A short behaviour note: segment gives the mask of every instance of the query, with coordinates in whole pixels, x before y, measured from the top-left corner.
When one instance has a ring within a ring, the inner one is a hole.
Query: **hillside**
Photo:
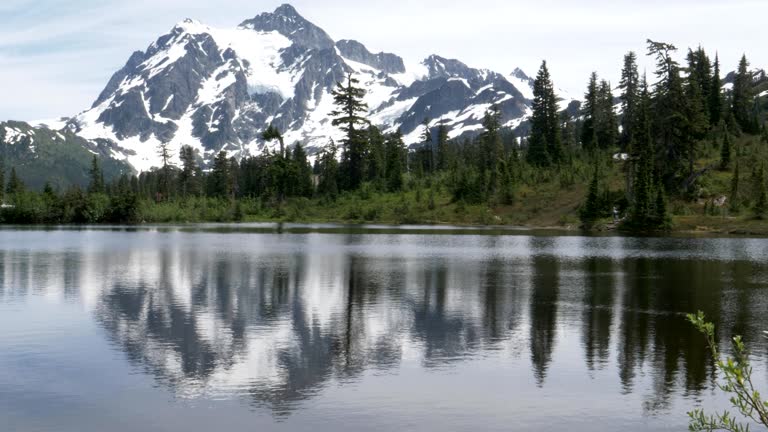
[[[3,161],[5,170],[15,169],[18,175],[26,184],[34,189],[41,189],[46,182],[61,189],[74,185],[84,186],[88,184],[92,159],[95,154],[101,161],[105,177],[109,181],[121,175],[134,173],[133,169],[125,162],[113,157],[111,144],[98,140],[89,141],[82,138],[67,129],[53,130],[46,127],[33,127],[26,123],[10,121],[0,123],[0,161]]]

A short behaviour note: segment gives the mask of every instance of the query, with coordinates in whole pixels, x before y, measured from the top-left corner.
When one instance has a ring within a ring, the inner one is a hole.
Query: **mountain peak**
[[[532,81],[532,77],[531,79],[523,70],[518,67],[514,69],[514,70],[510,75],[524,81]]]
[[[273,15],[279,15],[287,17],[302,18],[294,7],[287,3],[281,5],[274,11]]]
[[[334,47],[334,42],[326,32],[300,15],[294,7],[289,4],[283,4],[276,9],[273,13],[263,13],[252,19],[243,22],[239,27],[264,32],[269,32],[276,31],[289,39],[297,45],[312,49],[329,49]]]
[[[176,151],[186,143],[200,149],[205,165],[221,150],[231,151],[236,156],[259,155],[273,145],[262,140],[261,131],[270,124],[280,128],[288,142],[300,141],[311,155],[332,139],[338,140],[340,133],[328,119],[328,106],[337,82],[350,72],[366,87],[371,121],[386,131],[402,130],[406,144],[421,142],[421,121],[426,117],[443,119],[451,138],[475,133],[481,126],[487,105],[500,105],[504,126],[517,127],[528,115],[531,97],[521,97],[521,92],[530,91],[528,83],[485,70],[472,68],[461,61],[434,55],[408,68],[400,56],[385,52],[372,52],[360,42],[347,39],[336,42],[322,29],[303,17],[291,5],[285,4],[270,12],[265,12],[243,22],[237,30],[215,28],[191,19],[180,22],[168,33],[161,36],[144,51],[137,51],[111,79],[92,107],[67,121],[68,130],[87,140],[102,140],[113,152],[114,157],[127,161],[137,170],[144,171],[161,164],[154,150],[160,142],[168,143]]]
[[[431,55],[421,63],[428,68],[430,78],[431,77],[458,77],[467,79],[471,79],[476,75],[476,71],[468,67],[467,65],[460,61],[455,59],[448,59],[438,55]]]

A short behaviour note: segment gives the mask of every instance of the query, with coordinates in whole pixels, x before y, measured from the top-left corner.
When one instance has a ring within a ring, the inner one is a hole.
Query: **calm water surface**
[[[735,333],[743,334],[752,349],[758,383],[768,389],[768,346],[762,332],[768,328],[768,241],[749,239],[651,239],[533,235],[478,231],[317,228],[294,227],[278,232],[267,226],[234,227],[204,226],[196,228],[0,230],[0,428],[4,431],[205,431],[212,430],[385,431],[510,431],[607,431],[686,430],[686,411],[695,406],[724,408],[728,403],[713,389],[716,376],[701,337],[683,320],[686,312],[703,309],[718,325],[722,342]]]

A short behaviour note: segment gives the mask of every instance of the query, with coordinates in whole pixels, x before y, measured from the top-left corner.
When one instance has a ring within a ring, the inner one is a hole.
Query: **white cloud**
[[[557,85],[576,95],[581,94],[591,70],[617,83],[623,54],[632,49],[644,58],[646,38],[672,42],[681,48],[681,59],[687,47],[701,44],[711,53],[720,52],[724,70],[734,69],[743,51],[758,68],[768,66],[768,54],[762,45],[763,20],[768,14],[768,2],[736,0],[727,2],[712,0],[589,1],[543,0],[535,2],[515,0],[490,0],[481,3],[438,0],[372,2],[298,0],[293,3],[304,16],[329,32],[334,39],[351,38],[361,41],[371,49],[397,53],[409,60],[418,60],[432,53],[460,59],[473,66],[490,68],[505,73],[519,66],[533,76],[543,58],[547,59]],[[234,26],[246,19],[279,6],[280,1],[198,0],[2,0],[0,10],[0,118],[33,118],[71,115],[89,106],[111,74],[123,64],[133,50],[142,49],[186,16],[217,26]],[[646,59],[643,63],[651,73],[652,62]]]

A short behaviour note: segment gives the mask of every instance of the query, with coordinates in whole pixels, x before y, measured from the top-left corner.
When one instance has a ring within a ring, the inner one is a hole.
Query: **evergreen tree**
[[[440,122],[438,126],[437,137],[437,166],[438,170],[443,171],[448,169],[450,165],[448,142],[448,129],[444,122]]]
[[[296,169],[296,176],[294,190],[294,196],[311,197],[313,193],[312,168],[308,160],[307,155],[300,143],[296,143],[293,150],[292,157],[292,161]]]
[[[752,84],[752,76],[748,69],[749,65],[745,55],[741,58],[735,78],[732,93],[732,111],[736,121],[743,131],[750,133],[757,133],[758,131],[754,129],[753,115],[754,99]]]
[[[544,60],[534,82],[534,97],[532,109],[533,113],[531,119],[531,131],[529,139],[528,160],[533,166],[548,166],[560,162],[562,155],[558,109],[557,101],[552,81],[545,61]]]
[[[738,160],[735,165],[734,171],[731,182],[730,197],[730,210],[734,213],[738,213],[741,207],[741,203],[739,185],[740,179],[739,164]]]
[[[19,194],[25,190],[25,185],[17,175],[15,168],[16,167],[12,167],[11,169],[9,178],[6,190],[6,192],[9,196],[13,196]]]
[[[662,228],[666,227],[670,224],[670,220],[667,208],[667,200],[664,188],[662,184],[659,184],[656,189],[656,200],[654,208],[654,223],[655,227]]]
[[[721,170],[726,170],[729,168],[731,160],[731,142],[729,134],[726,129],[724,135],[723,142],[721,146],[720,165]]]
[[[91,168],[89,173],[90,181],[88,189],[88,192],[92,194],[100,194],[105,192],[104,177],[101,168],[100,168],[98,159],[96,155],[93,155],[92,159]]]
[[[201,187],[200,183],[201,179],[197,162],[197,153],[192,147],[188,145],[181,146],[180,154],[180,158],[182,165],[182,169],[179,176],[179,180],[180,192],[183,197],[192,196],[198,196],[201,192]]]
[[[279,146],[279,157],[285,157],[285,145],[283,136],[279,129],[273,125],[270,124],[267,128],[262,134],[262,138],[267,142],[278,140]]]
[[[213,166],[209,177],[208,195],[221,198],[231,198],[233,194],[233,183],[231,173],[231,167],[227,152],[222,150],[217,155],[214,159]]]
[[[501,113],[500,108],[496,105],[494,105],[485,113],[482,125],[484,129],[480,136],[480,140],[482,153],[481,169],[490,171],[495,169],[498,161],[504,157],[504,152],[501,134]]]
[[[712,77],[712,83],[710,87],[709,101],[708,102],[710,124],[713,126],[718,125],[722,119],[723,107],[724,104],[722,92],[722,81],[720,75],[720,69],[719,56],[716,54],[714,65],[714,69]]]
[[[402,139],[402,135],[399,130],[396,132],[388,135],[386,141],[386,162],[387,188],[390,192],[401,191],[403,184],[403,156],[405,152],[405,146]]]
[[[425,118],[422,123],[423,130],[421,140],[423,153],[422,160],[422,168],[426,173],[430,173],[435,170],[436,162],[436,154],[433,143],[432,131],[430,125],[431,120],[429,118]]]
[[[631,51],[624,56],[624,65],[621,74],[621,80],[619,86],[621,90],[622,116],[621,124],[622,126],[622,133],[620,142],[622,149],[626,150],[632,141],[633,134],[636,129],[638,99],[640,95],[640,85],[637,61],[637,57],[635,53]]]
[[[584,98],[584,105],[582,109],[582,114],[584,117],[581,136],[582,147],[587,150],[593,150],[597,148],[597,128],[596,119],[598,116],[599,105],[598,96],[598,77],[596,72],[592,72],[588,85],[587,91]]]
[[[600,214],[599,180],[599,170],[596,168],[589,186],[588,192],[585,203],[580,212],[580,218],[584,226],[588,228],[599,218]]]
[[[172,157],[170,149],[169,143],[165,142],[161,142],[158,147],[157,154],[161,158],[162,164],[159,177],[158,190],[160,197],[164,200],[170,198],[171,182],[171,178],[170,161]]]
[[[712,70],[712,65],[710,60],[703,48],[699,46],[695,51],[690,49],[687,56],[688,68],[688,79],[689,85],[695,85],[700,99],[699,103],[705,119],[707,129],[710,124],[710,119],[711,113],[709,105],[711,98],[712,87],[713,83]]]
[[[345,133],[343,161],[343,169],[347,188],[353,190],[359,187],[363,179],[367,140],[361,128],[371,123],[363,116],[368,112],[368,107],[363,100],[366,93],[364,89],[357,86],[360,82],[349,73],[346,84],[338,82],[332,93],[336,107],[330,114],[333,118],[332,125],[338,127]]]
[[[0,155],[0,204],[2,204],[4,199],[5,189],[5,171],[3,158]]]
[[[701,91],[701,86],[695,74],[689,74],[685,91],[685,124],[683,140],[687,143],[688,169],[688,174],[692,176],[694,168],[694,163],[696,155],[696,144],[705,137],[706,133],[709,128],[709,123],[707,111]]]
[[[367,181],[374,181],[383,180],[385,176],[386,164],[386,159],[385,138],[381,131],[378,127],[372,125],[368,129],[368,149],[366,161],[367,173]]]
[[[239,161],[236,157],[233,156],[229,158],[229,169],[230,177],[229,175],[230,195],[232,199],[240,196],[240,192],[239,188],[240,178],[241,173]]]
[[[611,84],[604,80],[600,84],[598,91],[598,106],[596,122],[597,146],[602,149],[609,149],[614,147],[617,141],[618,129],[616,115],[613,109],[613,95],[611,89]]]
[[[656,56],[657,64],[656,75],[658,79],[653,91],[652,110],[656,117],[654,131],[660,146],[659,150],[661,157],[668,162],[660,166],[661,181],[672,190],[677,188],[681,179],[688,174],[689,167],[687,154],[690,148],[688,140],[691,135],[687,129],[689,125],[685,93],[678,63],[672,58],[672,54],[676,49],[675,45],[648,40],[649,54]]]
[[[290,161],[285,146],[284,139],[281,132],[277,127],[271,125],[262,133],[262,137],[266,142],[277,140],[279,144],[278,152],[270,155],[266,163],[268,175],[267,187],[271,188],[271,192],[274,193],[279,201],[283,201],[288,194],[293,194],[296,187],[294,182],[295,178],[294,166]]]
[[[573,154],[573,150],[577,149],[580,141],[579,136],[579,130],[580,124],[578,120],[573,118],[571,114],[567,110],[563,110],[560,114],[561,133],[561,140],[564,151],[567,154]],[[516,140],[512,136],[512,155],[516,157]]]
[[[334,142],[331,140],[328,145],[325,146],[319,157],[319,174],[318,193],[329,198],[335,198],[338,194],[338,184],[337,186],[338,171],[337,148]]]
[[[631,159],[633,163],[630,172],[634,174],[631,183],[632,192],[632,203],[628,221],[632,228],[639,229],[646,229],[654,227],[653,207],[654,199],[654,148],[651,130],[650,97],[645,79],[644,77],[637,112],[637,122],[633,138],[635,142]]]

